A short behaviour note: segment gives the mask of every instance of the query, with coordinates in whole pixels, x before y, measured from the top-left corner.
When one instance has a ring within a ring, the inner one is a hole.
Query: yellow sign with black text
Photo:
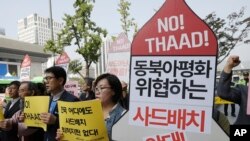
[[[90,141],[109,141],[106,127],[104,121],[102,109],[100,100],[88,100],[90,101],[70,102],[58,101],[59,119],[60,128],[63,133],[63,137],[62,140],[65,141],[79,140]]]
[[[3,108],[4,107],[0,106],[0,121],[3,121],[4,119],[4,113]]]
[[[49,108],[49,96],[26,96],[24,102],[24,114],[25,118],[24,122],[26,126],[35,127],[40,127],[44,129],[45,132],[47,128],[47,125],[41,121],[40,116],[41,113],[47,113]]]

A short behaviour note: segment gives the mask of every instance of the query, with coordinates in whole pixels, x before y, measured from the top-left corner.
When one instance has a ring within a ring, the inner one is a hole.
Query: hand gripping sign
[[[157,12],[141,29],[135,37],[132,43],[130,75],[130,105],[128,113],[124,117],[126,120],[121,119],[113,128],[114,140],[121,140],[130,137],[129,140],[140,140],[146,137],[161,134],[164,132],[167,134],[176,131],[185,131],[198,140],[205,135],[208,140],[219,139],[212,134],[224,135],[223,131],[214,133],[217,129],[221,130],[212,119],[212,111],[214,95],[214,81],[216,69],[217,47],[217,39],[212,31],[187,5],[184,0],[166,0],[162,7]],[[128,134],[123,137],[117,130],[124,127],[127,120],[129,121],[128,130]],[[140,135],[136,136],[134,133],[140,129]],[[225,136],[221,136],[222,141]]]

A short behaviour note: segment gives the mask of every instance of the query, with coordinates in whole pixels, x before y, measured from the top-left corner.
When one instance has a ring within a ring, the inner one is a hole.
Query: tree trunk
[[[86,77],[89,77],[89,68],[87,64],[86,67]]]

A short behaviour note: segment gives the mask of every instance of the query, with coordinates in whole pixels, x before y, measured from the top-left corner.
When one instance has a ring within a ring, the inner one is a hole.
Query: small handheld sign
[[[62,141],[108,141],[108,135],[103,118],[103,114],[100,100],[91,100],[87,101],[73,102],[58,101],[59,119],[60,128],[63,133]]]
[[[40,127],[44,129],[45,132],[47,129],[47,124],[46,124],[41,121],[40,114],[43,113],[48,112],[49,106],[49,96],[26,96],[24,102],[24,115],[25,119],[24,122],[26,126],[33,127]]]

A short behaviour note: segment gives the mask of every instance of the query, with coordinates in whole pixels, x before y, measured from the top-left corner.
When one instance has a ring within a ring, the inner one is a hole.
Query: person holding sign
[[[4,114],[4,118],[7,119],[12,117],[19,109],[20,100],[19,96],[18,91],[20,84],[20,82],[18,81],[12,81],[9,86],[9,95],[12,100],[7,103]],[[10,130],[6,131],[2,130],[0,133],[1,137],[1,141],[19,141],[19,139],[17,135],[17,128],[15,127]],[[4,126],[4,121],[0,123],[1,124],[0,127]],[[3,129],[2,127],[1,129]]]
[[[114,75],[109,73],[105,73],[97,77],[94,84],[95,88],[95,93],[96,99],[100,99],[101,101],[104,117],[104,118],[108,132],[108,135],[111,140],[112,127],[122,116],[125,112],[126,110],[122,107],[120,103],[122,99],[122,86],[120,81],[118,77]]]
[[[57,102],[58,100],[62,101],[66,101],[70,102],[79,101],[79,99],[65,90],[64,88],[65,82],[66,84],[67,75],[65,69],[61,67],[57,66],[53,66],[49,68],[48,67],[45,71],[45,74],[44,81],[47,93],[50,94],[51,100],[50,98],[49,112],[47,113],[41,113],[40,117],[43,123],[47,124],[47,131],[45,132],[44,141],[56,141],[55,136],[56,138],[56,132],[59,127],[58,109]]]
[[[241,60],[240,62],[239,56],[235,55],[231,55],[228,59],[221,74],[220,81],[219,81],[217,90],[218,94],[221,98],[226,100],[231,101],[239,105],[240,107],[238,116],[234,124],[237,125],[243,125],[241,124],[249,125],[250,123],[250,115],[247,115],[246,110],[247,112],[247,102],[248,90],[248,86],[244,85],[237,85],[234,87],[232,87],[230,86],[232,78],[232,69],[240,64]]]
[[[94,82],[94,88],[96,99],[100,99],[102,107],[104,120],[105,120],[106,126],[108,132],[109,140],[111,141],[112,126],[119,120],[126,111],[121,105],[120,103],[122,99],[122,86],[120,81],[118,77],[114,75],[109,73],[99,75]],[[61,130],[59,129],[58,128],[56,139],[59,141],[60,141],[63,135]]]
[[[32,96],[37,95],[38,91],[36,84],[33,83],[29,81],[23,81],[20,86],[19,89],[20,105],[20,110],[15,113],[10,119],[5,119],[5,120],[2,125],[2,128],[5,128],[5,130],[9,130],[13,128],[16,128],[16,125],[18,125],[18,136],[20,140],[21,141],[31,141],[35,140],[37,141],[41,141],[43,140],[44,132],[41,128],[28,128],[28,127],[24,125],[23,121],[20,121],[20,119],[23,119],[24,115],[23,111],[24,107],[24,97],[28,96]]]

